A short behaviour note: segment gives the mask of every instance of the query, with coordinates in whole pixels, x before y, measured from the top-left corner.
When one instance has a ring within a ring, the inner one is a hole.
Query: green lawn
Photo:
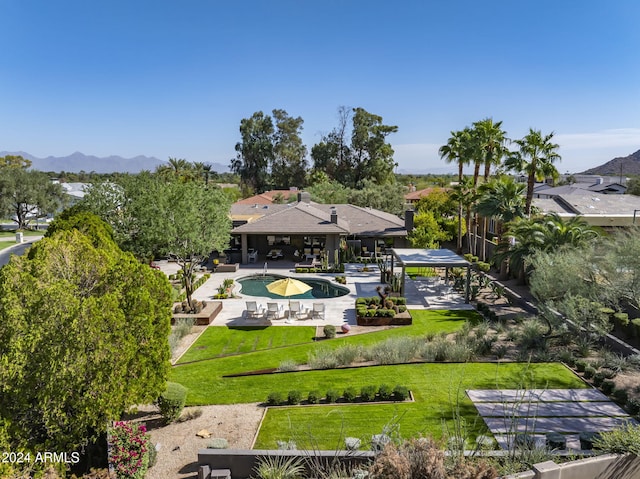
[[[253,327],[209,327],[204,332],[185,354],[180,359],[179,363],[205,360],[227,355],[239,354],[312,342],[315,335],[315,327],[306,326],[296,327]]]
[[[299,447],[333,448],[346,436],[361,438],[364,444],[371,435],[381,433],[385,425],[398,420],[401,436],[408,437],[424,434],[438,438],[443,435],[443,423],[453,429],[453,407],[459,397],[459,410],[473,436],[487,432],[484,422],[478,417],[476,409],[464,393],[465,389],[487,389],[528,387],[551,388],[582,388],[586,385],[570,371],[559,363],[528,364],[524,363],[491,363],[441,364],[428,363],[396,366],[380,366],[363,369],[286,373],[296,376],[297,388],[305,395],[310,387],[324,392],[330,387],[340,391],[347,387],[359,388],[363,385],[377,385],[385,383],[393,387],[397,383],[408,386],[416,401],[412,403],[323,405],[319,406],[270,408],[262,424],[255,447],[261,449],[275,448],[277,440],[294,440]],[[281,382],[277,379],[266,387],[276,392]]]
[[[390,337],[411,336],[423,336],[430,333],[451,332],[461,329],[467,320],[474,320],[479,317],[475,311],[431,311],[422,310],[411,312],[414,319],[412,325],[359,335],[345,335],[329,341],[305,342],[313,333],[299,333],[294,331],[289,334],[286,330],[306,330],[298,326],[280,326],[251,331],[230,331],[226,328],[214,327],[207,328],[207,336],[201,344],[199,340],[185,353],[179,365],[171,370],[170,380],[183,384],[188,390],[187,405],[226,404],[264,400],[269,391],[263,392],[254,399],[247,399],[246,391],[229,386],[228,380],[221,376],[271,368],[277,368],[283,360],[293,360],[299,363],[306,363],[309,353],[319,348],[337,348],[346,344],[368,345],[385,340]],[[243,354],[220,357],[225,351],[228,344],[238,346],[242,332],[253,338],[261,334],[265,336],[264,344],[268,344],[271,338],[281,337],[294,338],[297,334],[302,334],[301,344],[257,350]],[[261,377],[253,376],[257,388]],[[235,339],[227,341],[227,334],[232,335]],[[266,376],[267,382],[275,376]],[[292,383],[286,390],[294,388]],[[207,347],[209,341],[214,344]],[[217,341],[217,333],[221,339]]]
[[[315,443],[309,446],[326,448],[335,447],[340,438],[346,436],[366,438],[381,431],[384,425],[398,417],[402,435],[409,436],[421,433],[441,437],[443,420],[450,425],[454,398],[460,397],[460,411],[475,435],[484,432],[484,423],[478,420],[475,408],[463,393],[465,389],[536,387],[563,388],[577,388],[585,386],[573,373],[560,364],[478,363],[436,363],[309,371],[230,377],[225,375],[277,368],[284,359],[305,363],[310,353],[320,348],[336,348],[346,344],[370,345],[392,337],[419,336],[441,332],[455,332],[467,322],[479,318],[474,311],[449,311],[411,310],[414,320],[411,326],[389,329],[366,334],[340,336],[334,340],[311,342],[315,328],[292,326],[241,329],[235,328],[210,327],[182,358],[181,364],[173,367],[169,379],[188,387],[187,405],[228,404],[247,402],[263,402],[271,392],[287,393],[292,390],[299,390],[305,398],[312,389],[323,395],[329,388],[341,392],[348,387],[387,384],[392,387],[398,384],[408,387],[413,393],[416,403],[373,405],[331,405],[269,409],[261,428],[256,448],[276,447],[276,440],[294,439],[300,447],[313,434]]]

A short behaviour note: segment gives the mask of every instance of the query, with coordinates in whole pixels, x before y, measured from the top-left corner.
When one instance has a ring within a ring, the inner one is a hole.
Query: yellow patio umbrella
[[[312,289],[312,287],[301,281],[291,278],[283,278],[270,283],[266,286],[267,290],[271,293],[286,297],[302,294]]]
[[[288,297],[304,293],[312,289],[312,287],[301,281],[287,277],[268,284],[266,287],[269,292],[285,297]],[[289,299],[289,312],[291,309],[291,304]],[[291,319],[290,317],[287,320],[288,323]]]

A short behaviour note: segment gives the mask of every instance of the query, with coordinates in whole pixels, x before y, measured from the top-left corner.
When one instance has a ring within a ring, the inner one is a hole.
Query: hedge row
[[[334,403],[339,401],[348,402],[399,401],[405,401],[410,397],[409,390],[405,386],[397,385],[393,388],[385,384],[378,386],[373,385],[363,386],[359,391],[354,388],[348,388],[344,390],[342,394],[333,389],[328,390],[323,399],[319,391],[312,391],[308,393],[306,400],[306,404],[319,404],[322,400],[326,403]],[[266,402],[267,406],[293,405],[297,405],[303,402],[302,393],[297,390],[292,390],[287,394],[286,399],[283,393],[279,392],[273,392],[268,395]]]

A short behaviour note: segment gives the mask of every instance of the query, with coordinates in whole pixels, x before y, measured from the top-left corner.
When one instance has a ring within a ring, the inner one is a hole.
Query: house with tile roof
[[[300,194],[297,202],[285,204],[268,204],[237,202],[231,206],[231,213],[233,228],[231,232],[235,255],[239,262],[246,263],[253,258],[250,253],[255,252],[264,257],[270,252],[277,251],[273,259],[280,257],[302,261],[307,257],[323,255],[332,263],[337,259],[339,248],[347,244],[354,246],[362,253],[375,255],[388,247],[407,247],[407,234],[412,228],[413,212],[409,212],[404,220],[392,214],[370,208],[366,208],[348,204],[339,204],[329,205],[310,202],[308,195]]]

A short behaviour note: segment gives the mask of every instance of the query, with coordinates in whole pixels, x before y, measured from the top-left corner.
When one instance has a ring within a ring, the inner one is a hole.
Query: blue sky
[[[451,171],[436,153],[453,131],[487,117],[501,121],[510,138],[521,138],[530,127],[556,133],[562,159],[557,169],[573,173],[640,150],[640,3],[635,0],[596,1],[588,0],[401,1],[351,0],[174,1],[102,0],[0,0],[3,31],[0,47],[0,150],[28,152],[36,156],[64,156],[76,151],[99,156],[150,156],[227,164],[234,154],[240,120],[256,112],[281,108],[305,120],[303,138],[309,149],[337,124],[338,106],[362,107],[400,129],[390,138],[400,170]]]

